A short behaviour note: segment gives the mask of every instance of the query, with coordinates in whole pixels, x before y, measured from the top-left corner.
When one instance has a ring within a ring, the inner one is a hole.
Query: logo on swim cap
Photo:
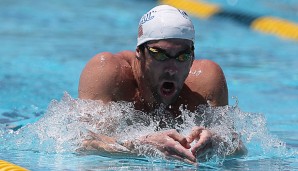
[[[189,18],[186,12],[182,10],[178,9],[181,14],[182,14],[184,18],[189,19]]]
[[[168,5],[161,5],[151,9],[148,13],[144,14],[139,23],[138,32],[138,37],[137,46],[138,46],[148,41],[153,40],[158,40],[172,38],[177,38],[190,40],[194,42],[195,36],[194,26],[191,21],[186,12]]]
[[[157,11],[152,11],[154,10],[150,11],[143,16],[140,21],[139,25],[141,25],[147,22],[148,21],[152,20],[154,17],[154,13]]]

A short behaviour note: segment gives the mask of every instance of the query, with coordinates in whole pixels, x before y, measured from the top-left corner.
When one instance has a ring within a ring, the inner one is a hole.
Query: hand
[[[175,130],[168,130],[164,131],[161,131],[150,134],[146,136],[144,136],[139,139],[141,144],[148,144],[153,146],[163,153],[168,159],[175,159],[186,162],[190,164],[195,164],[196,160],[195,156],[191,153],[189,149],[191,148],[189,143],[187,141],[186,137],[185,137],[180,134]]]
[[[114,154],[123,155],[129,153],[129,150],[116,142],[115,138],[109,137],[105,135],[95,133],[90,131],[89,134],[90,137],[87,139],[83,141],[82,146],[81,148],[77,149],[78,152],[89,153],[95,154],[94,153],[102,155],[105,154],[109,155],[110,154]]]
[[[212,151],[212,133],[207,129],[203,127],[195,126],[192,130],[192,131],[187,138],[188,143],[192,143],[195,139],[197,142],[192,146],[191,150],[192,154],[198,158],[202,160],[206,160]]]

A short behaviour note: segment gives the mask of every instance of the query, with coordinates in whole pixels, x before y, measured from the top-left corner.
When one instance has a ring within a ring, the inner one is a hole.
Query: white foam
[[[233,139],[233,131],[239,134],[243,142],[248,148],[249,156],[283,156],[287,154],[285,143],[270,134],[267,129],[266,125],[266,121],[263,114],[243,112],[236,105],[220,107],[200,106],[196,112],[191,112],[180,107],[182,113],[181,117],[182,123],[175,122],[175,118],[168,118],[168,113],[161,108],[155,111],[155,117],[151,118],[148,114],[135,110],[132,103],[124,102],[114,102],[106,106],[98,101],[75,99],[66,93],[61,101],[52,100],[45,114],[37,122],[26,125],[17,131],[6,132],[2,127],[0,134],[1,138],[0,143],[0,148],[11,149],[32,150],[57,153],[70,152],[75,152],[81,145],[84,139],[88,138],[89,130],[95,133],[115,137],[118,141],[123,141],[132,139],[155,132],[158,128],[160,119],[164,121],[166,126],[176,129],[184,135],[189,134],[193,126],[197,125],[207,127],[221,137],[225,143],[218,144],[214,158],[220,155],[230,154],[236,148],[240,139],[236,140]],[[150,156],[161,156],[161,152],[143,144],[138,147],[139,152]]]

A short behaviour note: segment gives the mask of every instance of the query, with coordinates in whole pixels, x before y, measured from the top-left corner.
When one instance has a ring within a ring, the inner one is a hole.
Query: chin
[[[170,105],[176,102],[177,99],[179,95],[179,91],[176,91],[176,92],[171,95],[172,96],[160,95],[162,103],[166,105]]]

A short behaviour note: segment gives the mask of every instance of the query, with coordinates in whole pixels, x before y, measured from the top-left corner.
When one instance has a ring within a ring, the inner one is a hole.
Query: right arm
[[[182,161],[191,164],[196,164],[196,159],[189,149],[191,148],[186,138],[180,134],[175,130],[166,130],[149,134],[138,138],[133,140],[128,140],[123,142],[119,142],[114,138],[104,135],[96,134],[90,131],[90,138],[82,143],[82,147],[77,150],[79,153],[88,154],[98,154],[103,156],[107,156],[111,157],[111,155],[115,157],[127,157],[150,156],[158,151],[161,152],[166,159],[174,159]]]

